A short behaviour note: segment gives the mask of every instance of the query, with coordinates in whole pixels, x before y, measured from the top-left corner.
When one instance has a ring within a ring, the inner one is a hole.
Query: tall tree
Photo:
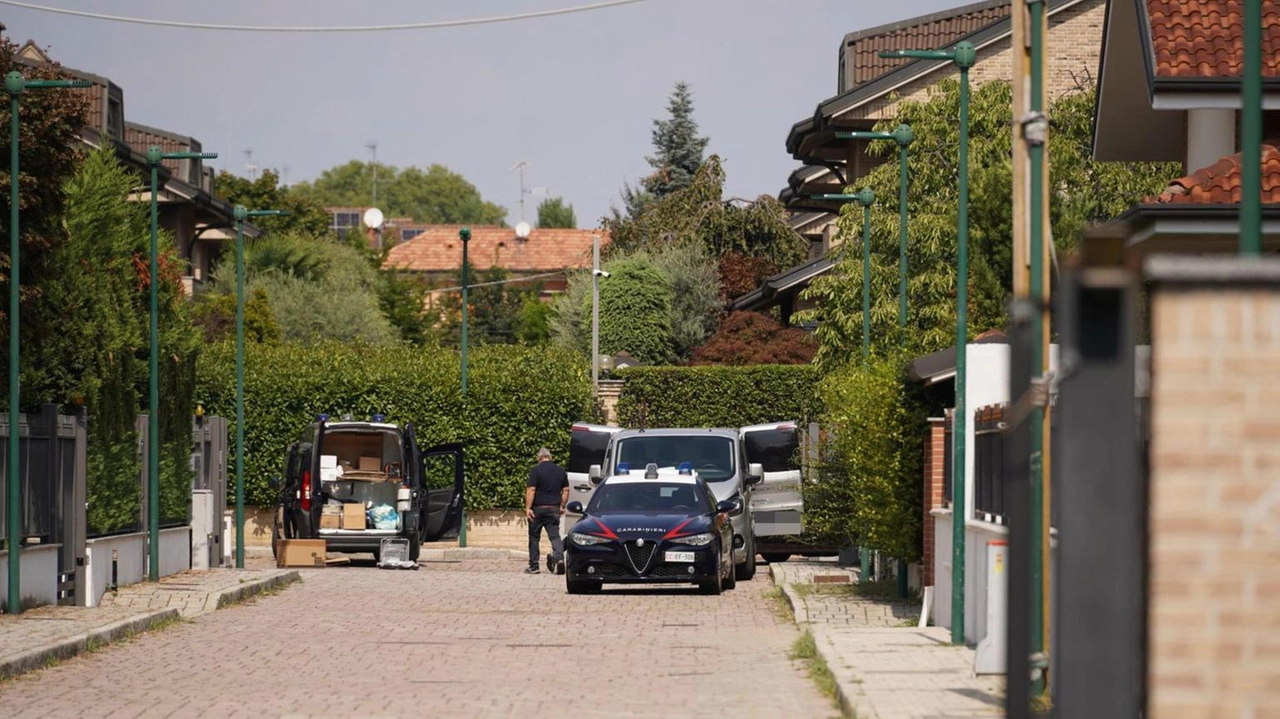
[[[654,120],[652,139],[656,155],[646,158],[654,172],[642,181],[643,188],[657,199],[688,186],[702,163],[709,138],[698,136],[698,126],[693,117],[694,106],[689,86],[683,82],[678,82],[670,95],[667,108],[669,115],[668,119]]]
[[[958,128],[953,120],[959,107],[959,83],[942,83],[927,102],[902,102],[897,117],[881,123],[886,131],[900,122],[910,123],[917,135],[909,156],[909,314],[905,348],[920,353],[936,351],[955,342],[956,222],[958,209],[957,156]],[[1011,133],[1011,90],[1008,83],[993,81],[975,88],[970,107],[970,279],[969,336],[1005,324],[1004,301],[1011,292],[1012,227],[1009,215]],[[1057,100],[1052,104],[1053,130],[1049,145],[1053,181],[1050,212],[1055,249],[1060,256],[1076,247],[1085,226],[1119,215],[1144,197],[1158,193],[1170,179],[1180,175],[1180,166],[1168,163],[1106,163],[1093,160],[1090,152],[1094,88],[1084,87]],[[891,161],[879,167],[858,184],[874,189],[878,200],[871,214],[871,335],[879,351],[898,347],[898,167]],[[819,361],[832,366],[859,354],[862,339],[860,239],[847,239],[836,248],[838,262],[833,271],[815,280],[804,296],[818,305],[802,317],[819,321]],[[840,237],[861,238],[863,211],[850,204],[840,219]],[[872,151],[885,155],[898,151],[889,141],[871,144]]]
[[[242,204],[249,209],[270,209],[287,211],[289,215],[280,217],[259,217],[252,220],[254,225],[266,231],[283,232],[298,232],[316,236],[329,232],[330,218],[323,205],[301,194],[279,184],[279,175],[273,170],[266,170],[255,181],[223,171],[219,173],[215,181],[214,193],[233,205]]]
[[[377,205],[389,216],[408,216],[418,222],[435,224],[464,223],[483,225],[502,225],[507,211],[499,205],[485,201],[477,188],[460,175],[439,164],[433,164],[425,170],[413,166],[402,169],[387,165],[377,164]],[[313,182],[299,183],[295,188],[298,193],[323,206],[343,206],[364,207],[373,203],[374,167],[369,163],[353,160],[325,171]]]
[[[541,228],[562,228],[573,229],[577,227],[577,220],[572,205],[566,205],[561,197],[551,197],[539,204],[537,226]]]

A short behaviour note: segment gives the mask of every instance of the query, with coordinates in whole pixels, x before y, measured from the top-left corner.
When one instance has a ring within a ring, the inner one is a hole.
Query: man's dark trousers
[[[563,557],[563,545],[559,532],[560,513],[558,507],[540,507],[533,507],[534,518],[529,523],[529,567],[536,569],[540,566],[539,547],[542,528],[545,528],[551,543],[552,555],[557,564]]]

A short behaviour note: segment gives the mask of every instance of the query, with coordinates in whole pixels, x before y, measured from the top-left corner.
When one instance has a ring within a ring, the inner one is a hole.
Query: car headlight
[[[606,538],[599,537],[584,533],[572,532],[570,536],[571,541],[581,546],[590,546],[608,542]]]
[[[672,543],[696,546],[707,546],[714,538],[714,534],[710,533],[701,533],[684,537],[674,538],[670,540]]]

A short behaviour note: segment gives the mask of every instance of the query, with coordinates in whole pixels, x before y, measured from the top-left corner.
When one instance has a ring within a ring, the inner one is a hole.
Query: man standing
[[[529,474],[525,496],[526,513],[529,529],[529,565],[524,572],[528,574],[539,574],[539,559],[541,530],[545,528],[551,543],[552,553],[547,556],[548,571],[559,574],[563,573],[563,547],[558,525],[569,496],[569,485],[566,471],[552,461],[550,450],[544,447],[537,452],[537,463]]]

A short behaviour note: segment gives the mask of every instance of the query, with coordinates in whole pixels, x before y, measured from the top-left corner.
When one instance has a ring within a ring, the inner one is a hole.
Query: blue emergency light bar
[[[692,464],[689,462],[681,462],[678,467],[678,473],[682,475],[691,475],[693,471]]]

